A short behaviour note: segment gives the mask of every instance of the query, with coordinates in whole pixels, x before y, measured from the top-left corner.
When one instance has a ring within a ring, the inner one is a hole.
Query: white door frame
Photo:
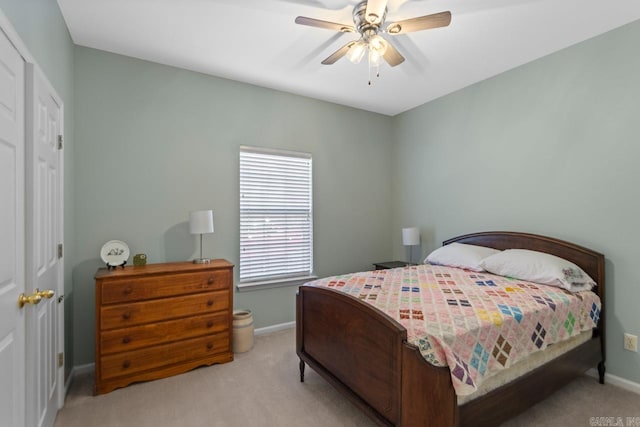
[[[24,59],[26,65],[31,64],[38,71],[40,71],[45,81],[52,90],[52,94],[57,103],[61,106],[61,133],[64,133],[64,104],[61,98],[50,83],[20,37],[10,21],[0,8],[0,28],[6,35],[18,52]],[[64,186],[63,182],[64,160],[63,154],[60,161],[61,178],[60,191],[61,202],[60,205],[60,214],[59,218],[61,243],[63,243],[64,237]],[[64,352],[64,304],[63,302],[58,305],[58,343],[57,341],[58,352]],[[63,406],[66,393],[65,379],[64,374],[65,370],[64,365],[58,369],[58,409]],[[58,288],[56,292],[56,298],[64,293],[64,257],[59,269]],[[25,115],[25,123],[29,123],[28,115]],[[25,401],[24,409],[27,410],[28,406]],[[27,110],[25,114],[31,114]],[[27,138],[26,143],[30,143]],[[25,369],[29,369],[28,365]]]

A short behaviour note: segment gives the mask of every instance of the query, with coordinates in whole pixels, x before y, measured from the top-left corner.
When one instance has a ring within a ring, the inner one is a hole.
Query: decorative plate
[[[112,240],[105,243],[102,247],[100,254],[102,260],[109,266],[119,266],[125,264],[128,259],[130,254],[130,250],[128,246],[125,242],[118,240]]]

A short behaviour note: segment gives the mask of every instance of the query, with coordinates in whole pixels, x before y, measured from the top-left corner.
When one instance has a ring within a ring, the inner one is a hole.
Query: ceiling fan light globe
[[[380,36],[378,35],[374,35],[376,36],[371,37],[369,41],[369,46],[372,51],[376,52],[377,55],[382,56],[383,56],[387,49],[387,41]]]
[[[369,49],[369,59],[370,65],[375,66],[379,66],[382,61],[383,55],[376,51],[372,49]]]
[[[359,63],[362,59],[366,51],[366,45],[363,41],[359,41],[352,46],[349,50],[346,56],[351,62],[355,64]]]

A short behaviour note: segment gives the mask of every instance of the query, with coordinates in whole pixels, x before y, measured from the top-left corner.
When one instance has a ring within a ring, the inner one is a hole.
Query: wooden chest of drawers
[[[233,361],[233,354],[231,345],[233,297],[233,264],[223,260],[212,260],[211,264],[196,264],[189,262],[154,264],[113,270],[99,269],[96,275],[96,353],[95,394],[102,394],[138,381],[152,380],[185,372],[198,366]]]

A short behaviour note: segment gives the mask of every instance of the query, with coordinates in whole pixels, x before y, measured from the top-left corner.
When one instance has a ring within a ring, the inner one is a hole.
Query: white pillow
[[[567,260],[550,254],[535,251],[520,249],[509,249],[488,257],[479,262],[481,267],[494,274],[559,287],[574,292],[592,289],[597,284],[581,268]]]
[[[425,260],[425,263],[461,268],[478,272],[484,271],[480,264],[481,260],[489,256],[501,252],[494,249],[480,246],[457,243],[451,243],[451,244],[440,247],[429,254]]]

